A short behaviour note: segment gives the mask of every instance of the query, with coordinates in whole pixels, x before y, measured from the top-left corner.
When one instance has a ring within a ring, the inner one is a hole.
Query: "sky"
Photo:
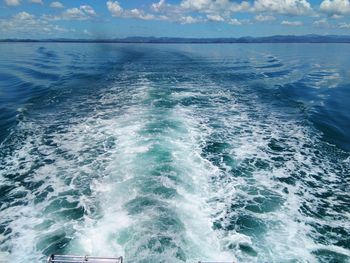
[[[62,0],[58,1],[46,0],[0,0],[0,39],[7,38],[30,38],[34,39],[57,38],[84,38],[88,39],[115,38],[121,38],[135,36],[174,37],[193,37],[197,38],[228,37],[284,35],[323,34],[350,35],[350,0],[141,0]]]

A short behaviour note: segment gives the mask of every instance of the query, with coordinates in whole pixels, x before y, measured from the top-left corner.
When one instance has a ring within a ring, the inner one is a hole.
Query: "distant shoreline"
[[[149,44],[234,44],[238,43],[253,44],[292,43],[350,43],[350,36],[342,35],[327,35],[323,36],[319,35],[305,35],[301,36],[287,35],[286,36],[280,35],[275,36],[259,37],[222,38],[186,38],[164,37],[132,37],[113,39],[67,39],[63,38],[55,39],[0,39],[0,43],[104,43]]]

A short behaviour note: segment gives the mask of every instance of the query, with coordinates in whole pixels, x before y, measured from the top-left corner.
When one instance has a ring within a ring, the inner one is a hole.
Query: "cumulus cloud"
[[[301,26],[304,24],[300,21],[291,21],[285,20],[281,22],[281,25],[292,26]]]
[[[151,6],[152,10],[156,12],[161,12],[159,11],[163,10],[166,5],[165,0],[161,0],[157,3],[153,3]]]
[[[322,19],[314,21],[313,25],[319,27],[331,28],[336,29],[334,28],[345,29],[350,29],[350,23],[345,22],[341,22],[337,24],[331,23],[325,18]]]
[[[248,1],[242,1],[241,3],[233,2],[229,0],[222,0],[218,1],[212,0],[183,0],[180,5],[182,8],[187,9],[209,13],[215,13],[224,11],[227,12],[235,12],[248,10],[250,7],[250,5]]]
[[[90,6],[88,5],[82,5],[81,4],[80,9],[84,14],[91,16],[95,16],[96,14],[95,10]]]
[[[184,9],[183,7],[179,5],[166,3],[166,0],[159,0],[159,2],[155,2],[151,4],[150,9],[152,11],[156,13],[160,16],[172,17],[177,16],[177,18],[184,15],[190,15],[189,12],[190,14],[189,10]]]
[[[160,18],[159,13],[166,17],[166,20],[183,23],[187,23],[214,22],[225,22],[231,24],[237,25],[241,23],[239,20],[231,19],[232,13],[236,12],[249,11],[250,6],[249,2],[244,0],[240,3],[229,0],[183,0],[178,4],[169,4],[164,0],[159,0],[159,2],[156,2],[151,5],[151,10],[157,13],[156,18]]]
[[[152,14],[146,13],[144,10],[135,8],[130,10],[122,8],[118,1],[113,1],[109,0],[106,4],[108,9],[112,15],[112,16],[116,17],[135,18],[146,20],[156,19],[156,16]]]
[[[201,19],[200,18],[196,18],[191,16],[182,16],[184,17],[180,17],[178,21],[182,24],[192,24],[201,22]]]
[[[255,20],[260,22],[264,22],[276,20],[277,19],[273,16],[269,15],[264,15],[260,14],[255,16]]]
[[[23,11],[18,13],[15,15],[7,19],[0,19],[0,31],[4,34],[10,32],[11,34],[22,33],[36,37],[44,33],[47,35],[48,34],[67,32],[68,30],[59,26],[50,23],[46,20],[35,16],[29,13]]]
[[[50,4],[50,7],[55,8],[63,8],[64,7],[62,3],[57,1],[53,2]]]
[[[348,0],[325,0],[321,3],[320,8],[320,10],[330,16],[337,16],[341,15],[350,14],[350,1]]]
[[[113,16],[121,16],[123,13],[123,9],[120,5],[118,1],[108,1],[106,4],[108,9],[112,15]]]
[[[63,19],[72,20],[85,20],[89,17],[84,13],[84,11],[79,8],[70,8],[72,9],[68,9],[63,13],[62,17]]]
[[[235,18],[230,19],[228,22],[230,25],[241,25],[242,23],[242,22]]]
[[[225,6],[223,5],[227,5],[227,1],[221,1],[217,3],[211,0],[184,0],[181,2],[181,6],[186,9],[190,9],[199,11],[201,10],[205,10],[220,9],[218,8]]]
[[[218,22],[222,22],[226,20],[221,16],[217,14],[209,14],[206,16],[209,21]]]
[[[47,20],[88,20],[93,18],[97,15],[95,11],[91,6],[87,5],[82,5],[78,8],[73,8],[67,9],[64,11],[59,15],[54,16],[50,15],[44,15],[43,17]]]
[[[258,13],[254,18],[255,21],[260,22],[264,22],[276,20],[275,15],[279,15],[298,16],[315,14],[312,7],[308,0],[250,0],[252,1],[244,0],[240,1],[224,0],[183,0],[178,4],[170,4],[165,1],[167,0],[160,0],[151,5],[151,10],[157,13],[161,13],[173,21],[180,20],[176,17],[192,16],[196,13],[197,17],[203,16],[200,21],[207,21],[224,22],[236,25],[242,24],[242,21],[232,19],[232,17],[235,13],[240,12]],[[112,0],[108,0],[112,4]]]
[[[313,25],[321,27],[327,26],[329,25],[327,19],[323,18],[324,19],[317,20],[313,22]]]
[[[310,3],[306,0],[257,0],[254,2],[254,6],[252,10],[252,11],[263,12],[275,13],[289,15],[302,15],[310,13],[312,10]]]
[[[350,23],[349,23],[341,22],[343,23],[339,23],[338,26],[339,28],[346,29],[350,29]]]
[[[157,3],[152,3],[152,9],[158,12],[162,10],[169,10],[171,9],[183,12],[189,11],[202,13],[209,14],[229,15],[236,12],[264,12],[269,13],[269,15],[276,13],[278,14],[291,15],[302,15],[311,13],[313,11],[310,3],[306,0],[256,0],[252,1],[244,0],[239,2],[230,0],[182,0],[179,5],[171,5],[166,3],[166,0],[161,0]]]
[[[21,4],[21,1],[19,0],[5,0],[5,4],[9,6],[17,6]]]
[[[128,11],[125,13],[127,17],[132,17],[140,19],[147,20],[155,19],[156,17],[152,14],[145,13],[143,10],[139,9],[133,9],[129,11]]]
[[[23,11],[24,12],[21,12],[13,16],[13,19],[19,21],[30,21],[34,19],[34,15],[32,15],[28,13]]]
[[[153,13],[148,13],[141,9],[124,9],[117,0],[109,0],[106,2],[107,8],[113,17],[136,18],[146,20],[160,20],[180,23],[185,24],[203,23],[208,21],[213,22],[224,22],[235,25],[241,24],[241,22],[236,19],[231,18],[230,14],[232,10],[243,9],[241,8],[247,9],[248,2],[243,2],[240,4],[236,4],[228,0],[212,1],[214,0],[184,0],[177,5],[173,4],[169,4],[164,0],[160,0],[151,4],[150,9]],[[230,8],[230,12],[219,12],[221,8],[226,8]],[[197,14],[193,13],[197,11]]]

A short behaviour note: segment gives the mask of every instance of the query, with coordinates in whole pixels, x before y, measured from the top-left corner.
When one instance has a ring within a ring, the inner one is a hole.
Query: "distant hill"
[[[133,37],[109,39],[68,39],[64,38],[50,39],[0,39],[0,42],[47,42],[70,43],[170,43],[195,43],[199,44],[220,43],[350,43],[350,36],[342,35],[315,35],[303,35],[299,36],[291,35],[279,35],[263,37],[251,37],[229,38],[187,38],[165,37]]]

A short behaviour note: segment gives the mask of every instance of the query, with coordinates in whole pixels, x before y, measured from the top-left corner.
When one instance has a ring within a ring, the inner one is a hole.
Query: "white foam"
[[[250,110],[249,105],[236,104],[236,108],[241,109],[240,113],[221,115],[221,104],[213,112],[204,114],[212,114],[227,128],[226,142],[230,143],[231,150],[229,151],[236,162],[236,166],[248,166],[251,171],[246,175],[235,177],[235,173],[223,175],[224,180],[217,180],[219,192],[215,195],[215,199],[224,199],[228,209],[218,208],[217,218],[231,217],[236,218],[242,213],[261,220],[266,224],[267,230],[263,237],[247,243],[257,252],[258,258],[250,257],[241,253],[237,248],[236,254],[241,262],[259,262],[263,261],[276,262],[287,260],[299,260],[303,262],[317,262],[316,257],[313,252],[317,243],[314,231],[310,225],[311,222],[316,222],[321,225],[334,225],[326,219],[317,219],[308,217],[300,212],[300,208],[305,203],[310,204],[321,201],[315,197],[315,191],[327,191],[330,185],[339,183],[341,174],[337,175],[335,171],[336,167],[324,158],[321,162],[315,162],[319,157],[314,156],[313,149],[304,145],[319,145],[322,141],[309,130],[293,120],[287,121],[279,120],[280,116],[273,112],[269,112],[270,115],[264,118],[249,117],[249,112],[266,113],[270,110],[259,103],[252,101]],[[245,189],[249,184],[255,189],[268,189],[271,193],[275,193],[282,197],[283,205],[273,212],[254,213],[242,207],[231,211],[229,207],[234,203],[244,200],[249,200],[254,196],[239,189]],[[276,178],[286,178],[301,171],[305,171],[305,177],[298,180],[294,186],[277,181]],[[283,152],[272,154],[268,144],[274,139],[285,144]],[[268,168],[253,167],[251,163],[245,163],[249,160],[262,160],[269,165]],[[344,214],[333,224],[338,226],[349,227],[346,220],[347,216]],[[312,174],[323,174],[328,176],[321,178],[329,183],[319,182],[313,178]],[[318,188],[314,189],[307,186],[305,182],[314,182]],[[233,230],[222,234],[237,237],[237,233]],[[284,158],[283,163],[277,163],[273,158],[279,156]],[[230,131],[241,131],[233,136],[229,135]],[[231,191],[234,192],[228,195],[222,193]],[[338,247],[343,253],[348,250]],[[285,193],[283,189],[287,189],[289,193]],[[333,246],[327,246],[331,251]],[[240,195],[235,195],[236,191]]]
[[[276,113],[272,112],[253,96],[249,101],[241,102],[238,94],[212,83],[205,77],[192,83],[180,83],[187,91],[177,91],[162,98],[179,102],[177,106],[160,108],[155,105],[162,100],[152,98],[152,94],[161,93],[163,89],[140,75],[129,88],[121,82],[104,91],[100,99],[88,97],[81,100],[88,104],[95,105],[95,109],[85,116],[71,117],[69,125],[63,123],[60,131],[54,131],[49,134],[54,146],[44,145],[43,141],[47,139],[46,125],[25,120],[18,126],[19,132],[34,131],[19,145],[12,155],[7,156],[0,176],[2,185],[11,185],[15,182],[17,187],[10,194],[25,192],[26,196],[13,201],[2,212],[1,223],[7,225],[13,232],[2,238],[1,250],[9,249],[12,253],[4,255],[12,260],[20,258],[24,262],[40,260],[45,249],[55,242],[46,239],[63,233],[66,238],[73,238],[64,251],[68,253],[103,255],[119,254],[128,255],[135,261],[145,258],[161,257],[176,262],[177,249],[181,248],[189,262],[200,260],[238,260],[242,262],[281,262],[287,260],[297,260],[301,262],[316,262],[316,257],[313,252],[318,249],[325,249],[348,255],[349,251],[339,246],[318,244],[311,222],[324,226],[339,226],[348,228],[349,214],[340,214],[337,220],[333,217],[317,218],[303,214],[300,210],[303,204],[312,206],[324,201],[335,204],[332,198],[321,200],[315,196],[315,192],[331,190],[338,194],[336,186],[341,180],[336,167],[323,154],[324,160],[317,162],[313,148],[303,145],[317,145],[321,142],[314,132],[291,118],[287,121]],[[244,234],[235,226],[230,230],[212,230],[213,221],[221,219],[223,224],[233,224],[229,218],[237,218],[245,214],[264,223],[266,230],[262,236]],[[220,139],[229,145],[226,154],[233,159],[234,164],[216,164],[202,154],[207,142],[218,138],[213,135],[219,135]],[[270,211],[259,213],[238,206],[240,201],[253,202],[255,197],[264,197],[263,190],[273,194],[282,202]],[[161,165],[149,152],[157,148],[171,155],[171,174],[175,179],[162,173],[158,178],[146,178]],[[163,233],[151,223],[159,220],[159,208],[170,211],[183,227],[175,230],[167,224]],[[143,198],[157,199],[159,205],[134,214],[126,208],[131,201]],[[154,192],[144,193],[142,187],[151,179],[163,186],[176,191],[175,197],[164,197]],[[165,246],[163,251],[158,253],[146,248],[150,238],[157,237],[161,234],[171,238],[175,246]],[[70,209],[63,206],[54,207],[53,202],[62,200],[77,204],[75,208],[84,207],[84,215],[78,219],[66,218],[64,213]],[[190,98],[205,99],[211,107],[201,109],[196,105],[182,106],[181,100]],[[288,179],[291,173],[302,171],[306,174],[292,185],[276,179]],[[150,125],[168,121],[179,127],[162,127],[157,131],[148,131]],[[270,149],[269,144],[273,139],[284,144],[284,150],[279,153]],[[17,173],[32,175],[23,181],[12,180],[5,175]],[[37,151],[55,162],[47,162],[31,171],[33,163],[44,158]],[[24,187],[26,182],[43,182],[35,190]],[[261,160],[269,166],[265,169],[254,166],[254,162]],[[241,246],[250,247],[258,256],[248,255]],[[312,175],[323,174],[326,184],[317,181]],[[35,195],[47,193],[42,201],[36,202]],[[246,174],[241,175],[233,173],[236,167],[243,169]],[[222,126],[213,130],[210,126],[213,120]],[[308,181],[317,184],[317,190],[307,187]],[[282,163],[275,162],[274,157],[285,157]],[[72,109],[67,106],[72,112],[80,110],[78,105]],[[250,193],[248,187],[253,188],[257,193]],[[230,101],[222,103],[222,97]],[[16,205],[16,200],[24,203]],[[345,159],[344,166],[350,161]],[[230,207],[237,204],[237,208]]]

